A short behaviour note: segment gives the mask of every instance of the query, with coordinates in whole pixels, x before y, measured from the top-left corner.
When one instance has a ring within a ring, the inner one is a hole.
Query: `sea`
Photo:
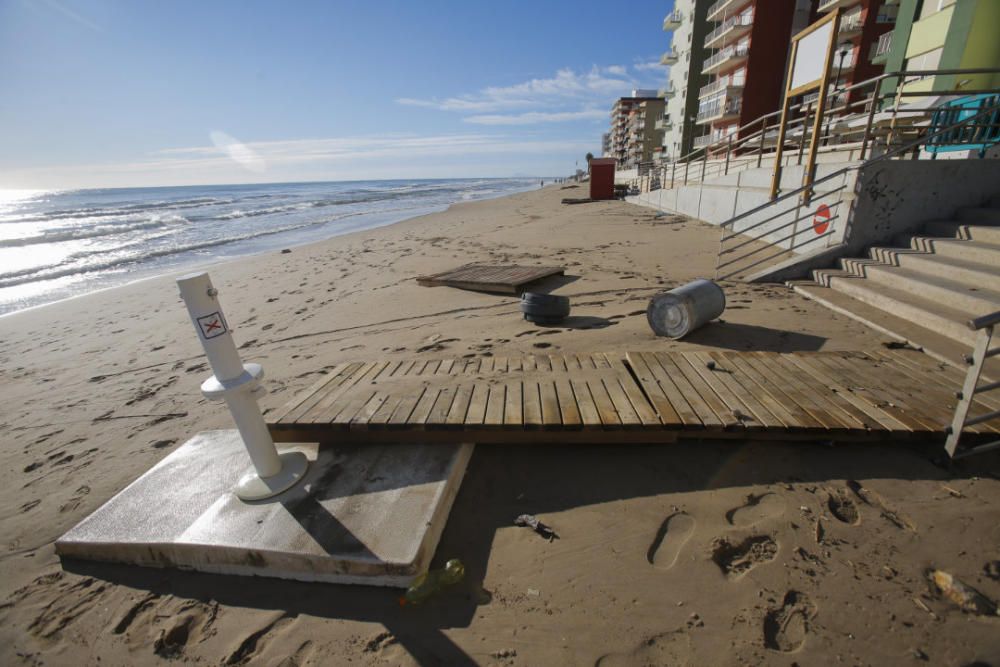
[[[500,179],[398,180],[40,191],[0,190],[0,315],[208,263],[269,252],[389,224],[444,209],[457,202],[487,199],[537,188],[540,180],[533,178]]]

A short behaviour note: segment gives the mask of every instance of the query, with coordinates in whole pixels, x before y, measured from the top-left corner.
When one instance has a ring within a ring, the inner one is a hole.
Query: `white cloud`
[[[533,79],[509,86],[489,86],[477,92],[440,99],[399,98],[395,101],[400,104],[456,112],[477,113],[505,111],[535,107],[551,109],[570,103],[585,101],[605,103],[608,97],[627,93],[637,83],[627,75],[622,66],[613,66],[602,69],[595,66],[588,72],[578,73],[568,68],[560,69],[553,77]]]
[[[655,61],[640,62],[633,64],[632,68],[637,71],[643,72],[650,71],[655,71],[666,72],[668,68],[657,60],[653,60]]]
[[[484,125],[523,125],[552,122],[562,122],[579,120],[602,119],[609,119],[609,111],[597,109],[586,109],[578,111],[550,112],[530,112],[515,114],[476,115],[463,118],[465,122]]]

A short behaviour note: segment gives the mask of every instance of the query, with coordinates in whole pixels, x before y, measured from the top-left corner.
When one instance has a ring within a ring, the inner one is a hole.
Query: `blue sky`
[[[535,175],[565,175],[588,150],[598,155],[612,100],[636,87],[663,87],[667,71],[656,63],[669,42],[660,25],[672,2],[435,2],[299,2],[95,0],[0,0],[0,188],[100,187],[343,179]]]

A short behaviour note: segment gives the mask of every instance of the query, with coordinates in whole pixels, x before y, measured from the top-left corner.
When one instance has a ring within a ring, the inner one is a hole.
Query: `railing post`
[[[728,140],[728,144],[726,154],[725,164],[724,171],[724,175],[728,175],[728,171],[730,162],[730,157],[732,150],[732,135],[730,135]]]
[[[812,106],[810,103],[806,108],[805,114],[803,118],[802,127],[802,133],[800,137],[799,149],[797,159],[797,165],[801,166],[804,153],[806,131],[809,124],[808,123],[809,116],[812,111]]]
[[[993,325],[988,325],[981,330],[976,340],[971,359],[969,359],[969,368],[960,394],[951,425],[946,429],[947,435],[945,449],[949,457],[954,457],[962,434],[971,404],[974,398],[984,362],[987,356],[993,332]]]
[[[688,176],[689,170],[690,160],[689,160],[685,162],[684,182],[684,186],[688,184]]]
[[[871,138],[871,130],[878,100],[877,88],[875,93],[874,91],[871,98],[869,111],[866,123],[861,151],[859,158],[861,161],[865,160],[866,151]]]
[[[762,164],[762,160],[765,142],[765,137],[767,126],[766,120],[761,119],[760,139],[758,153],[757,168],[760,168]]]
[[[676,159],[671,164],[671,188],[672,190],[675,186],[676,164]]]
[[[702,169],[701,173],[700,182],[704,184],[708,157],[707,148],[705,154],[703,157]]]

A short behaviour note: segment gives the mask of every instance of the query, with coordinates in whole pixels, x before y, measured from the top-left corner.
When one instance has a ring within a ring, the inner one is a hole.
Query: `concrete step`
[[[920,251],[908,248],[873,247],[869,250],[870,258],[881,263],[904,267],[922,273],[960,282],[979,284],[992,290],[1000,291],[1000,272],[996,267]]]
[[[961,221],[983,223],[1000,224],[1000,209],[991,207],[974,207],[960,208],[955,217]]]
[[[897,246],[912,248],[926,252],[992,266],[1000,266],[1000,244],[993,244],[967,240],[953,239],[945,239],[920,235],[904,235],[896,237],[894,241]]]
[[[925,226],[924,233],[929,236],[949,237],[1000,245],[1000,226],[984,225],[970,225],[957,222],[931,222]]]
[[[964,372],[967,368],[963,356],[971,352],[971,347],[911,321],[891,314],[842,292],[810,281],[802,280],[787,283],[794,290],[834,311],[853,318],[883,334],[922,349],[930,355]],[[990,381],[1000,378],[1000,357],[995,357],[986,361],[983,378]],[[885,341],[877,337],[873,342],[873,346]]]
[[[1000,310],[1000,292],[989,289],[974,281],[960,282],[902,267],[883,264],[870,259],[845,258],[840,261],[843,270],[853,275],[865,278],[876,284],[882,285],[926,299],[944,304],[953,309],[964,313],[968,319]]]
[[[821,285],[834,289],[895,316],[911,321],[960,342],[971,346],[975,337],[974,332],[967,327],[968,316],[964,313],[940,304],[885,285],[881,285],[841,270],[818,270],[813,272],[815,281]]]

